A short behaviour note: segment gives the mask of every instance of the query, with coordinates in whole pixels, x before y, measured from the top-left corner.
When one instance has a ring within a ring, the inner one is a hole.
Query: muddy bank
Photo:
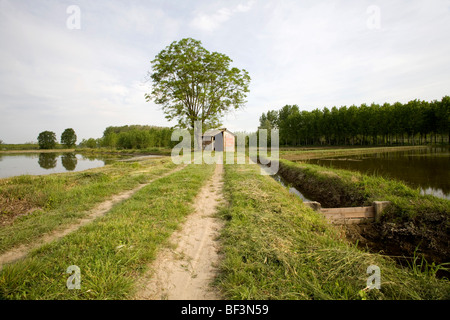
[[[449,214],[436,212],[432,214],[420,214],[413,218],[407,221],[396,221],[387,214],[382,216],[379,222],[363,225],[349,225],[345,227],[345,231],[348,238],[352,240],[358,240],[359,245],[366,247],[375,252],[379,252],[396,257],[400,261],[406,262],[411,260],[414,256],[416,249],[418,254],[422,254],[427,262],[438,264],[450,262],[450,223]],[[390,209],[392,213],[395,209],[395,207]]]
[[[420,227],[424,221],[413,221],[405,223],[394,223],[385,221],[375,223],[346,225],[342,226],[344,232],[347,239],[358,244],[359,247],[367,249],[372,252],[390,256],[403,266],[409,266],[417,259],[416,264],[420,264],[422,257],[426,260],[428,267],[433,263],[436,265],[450,262],[448,227],[437,228],[433,226]],[[439,270],[436,275],[450,279],[450,270]]]
[[[301,192],[307,194],[310,199],[321,203],[323,207],[350,207],[370,205],[374,201],[380,201],[387,200],[392,202],[378,221],[368,224],[342,226],[348,239],[374,252],[379,252],[386,255],[402,257],[413,257],[415,252],[424,256],[427,262],[439,264],[450,262],[450,201],[443,200],[429,196],[415,196],[413,191],[399,182],[389,182],[389,187],[383,178],[372,177],[369,179],[360,174],[349,171],[344,175],[342,170],[338,170],[294,163],[284,160],[280,160],[278,174]]]

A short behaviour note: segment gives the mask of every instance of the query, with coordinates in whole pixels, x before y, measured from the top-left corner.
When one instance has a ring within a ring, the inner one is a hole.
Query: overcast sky
[[[256,131],[261,113],[280,108],[287,104],[297,104],[302,110],[365,103],[406,102],[415,98],[430,101],[450,94],[450,0],[329,1],[269,0],[220,1],[208,0],[123,1],[117,0],[75,1],[49,0],[0,0],[0,139],[7,143],[20,143],[37,140],[38,133],[47,130],[54,131],[59,139],[64,129],[72,128],[77,132],[79,142],[84,138],[99,138],[107,126],[138,124],[171,126],[158,106],[145,101],[144,94],[150,91],[150,84],[144,82],[151,62],[158,53],[172,42],[187,37],[200,40],[206,49],[227,54],[233,61],[233,66],[247,70],[252,79],[245,109],[235,112],[224,119],[224,126],[233,131]]]

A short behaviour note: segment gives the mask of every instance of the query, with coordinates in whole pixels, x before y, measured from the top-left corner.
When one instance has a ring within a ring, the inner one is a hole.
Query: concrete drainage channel
[[[377,221],[380,215],[383,211],[390,203],[389,201],[374,201],[372,206],[355,207],[339,208],[323,208],[319,202],[313,201],[304,201],[304,204],[310,207],[314,210],[324,215],[329,222],[333,224],[357,224],[368,223],[372,222]]]

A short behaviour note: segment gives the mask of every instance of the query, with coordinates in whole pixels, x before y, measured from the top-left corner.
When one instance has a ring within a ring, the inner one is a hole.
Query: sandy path
[[[89,214],[84,218],[75,223],[60,229],[51,232],[44,235],[32,243],[27,245],[22,245],[5,252],[0,255],[0,271],[5,264],[12,263],[25,257],[32,250],[42,245],[61,238],[77,230],[81,227],[106,214],[114,205],[131,197],[135,193],[156,180],[162,178],[178,171],[182,170],[185,166],[181,166],[160,176],[144,184],[141,184],[137,187],[131,190],[128,190],[113,196],[108,200],[101,203],[91,210]]]
[[[155,261],[150,265],[150,269],[138,283],[139,290],[135,298],[141,300],[151,299],[156,300],[164,299],[171,300],[212,300],[221,299],[220,293],[209,286],[216,276],[219,259],[219,245],[217,240],[222,224],[219,218],[215,217],[217,205],[223,200],[222,192],[223,184],[221,180],[223,176],[223,165],[216,165],[216,169],[211,180],[203,186],[194,203],[195,212],[187,217],[187,219],[180,230],[173,233],[169,240],[170,246],[160,251]]]

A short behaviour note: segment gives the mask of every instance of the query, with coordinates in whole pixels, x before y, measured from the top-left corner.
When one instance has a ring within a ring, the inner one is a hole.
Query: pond
[[[87,156],[73,153],[0,153],[0,178],[4,178],[26,174],[33,175],[43,175],[47,174],[68,172],[75,171],[80,171],[103,166],[117,159],[110,156],[91,155]]]
[[[414,188],[420,188],[422,194],[430,194],[441,198],[450,199],[450,148],[446,147],[432,147],[405,151],[400,151],[384,152],[332,158],[322,159],[312,159],[304,162],[340,169],[355,170],[363,173],[370,174],[374,174],[403,181],[404,182]]]

